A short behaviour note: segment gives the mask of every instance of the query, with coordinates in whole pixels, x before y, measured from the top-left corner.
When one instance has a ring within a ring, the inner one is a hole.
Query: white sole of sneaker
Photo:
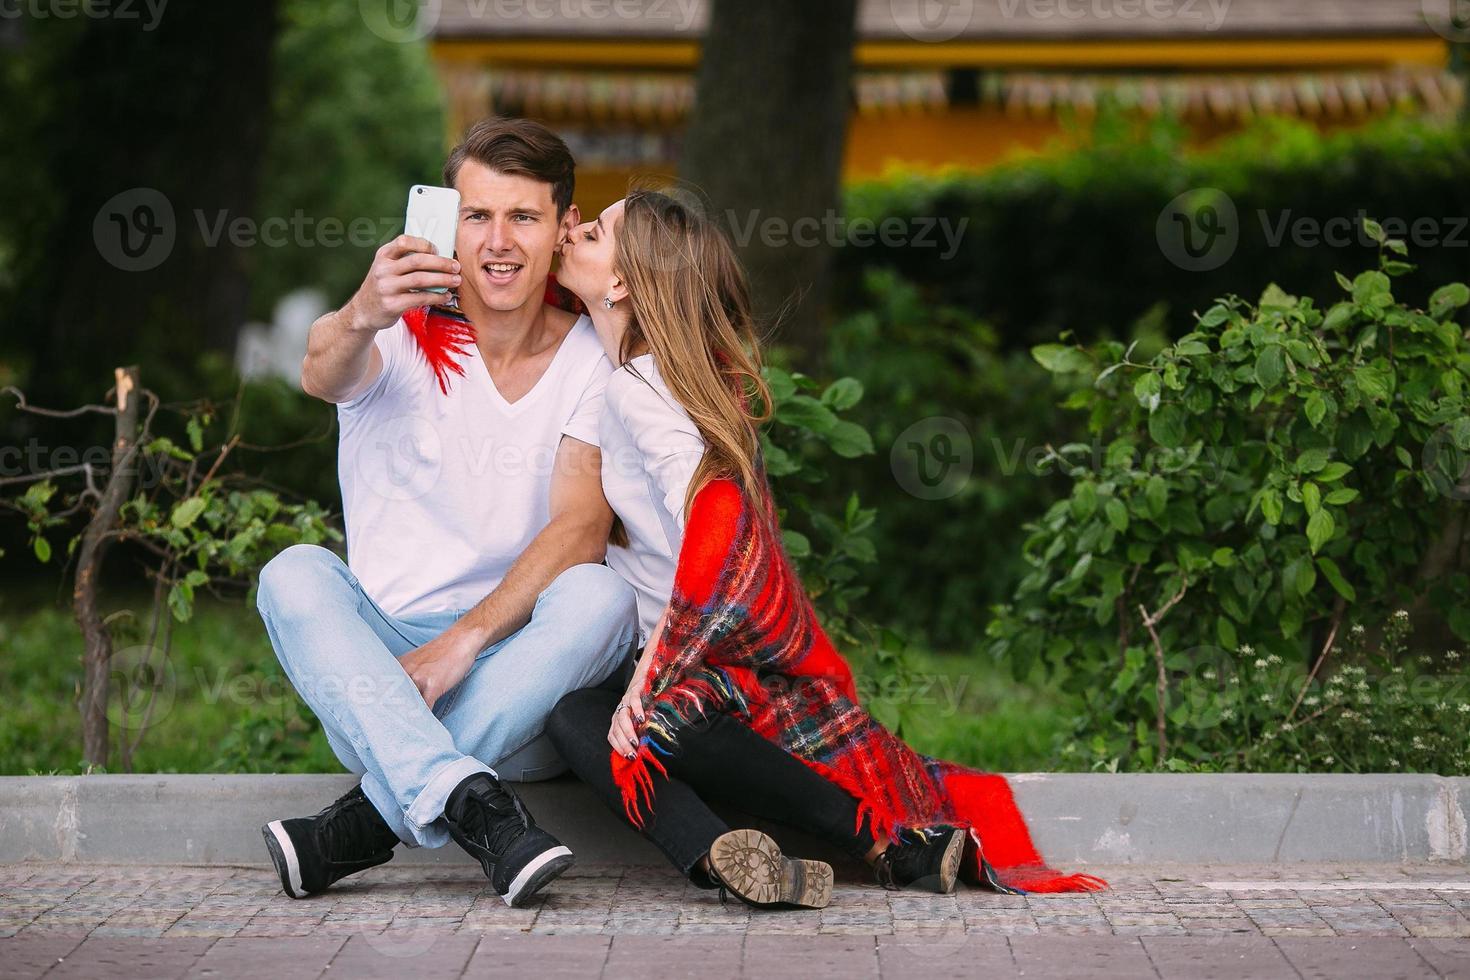
[[[533,896],[542,888],[572,865],[574,858],[569,848],[563,845],[546,850],[532,860],[517,874],[503,898],[508,906],[514,907]]]
[[[280,861],[276,862],[286,894],[293,898],[304,898],[307,894],[302,888],[300,869],[295,849],[289,836],[285,831],[281,821],[277,820],[269,823],[262,828],[266,841],[273,853],[273,857],[279,856]],[[284,868],[280,867],[283,861]]]

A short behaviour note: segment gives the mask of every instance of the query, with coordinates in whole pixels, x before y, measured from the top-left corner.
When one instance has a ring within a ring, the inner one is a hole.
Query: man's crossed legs
[[[340,877],[388,861],[397,842],[436,847],[453,838],[482,863],[497,892],[511,905],[525,900],[572,864],[570,851],[534,823],[518,798],[500,779],[545,779],[565,769],[543,733],[550,711],[564,694],[599,683],[621,664],[635,640],[636,612],[633,590],[613,571],[603,565],[581,564],[567,569],[539,596],[528,625],[482,652],[467,676],[430,710],[398,659],[448,629],[464,609],[402,620],[385,614],[366,594],[348,567],[328,549],[300,544],[281,553],[262,570],[257,604],[276,652],[293,686],[318,716],[334,752],[348,769],[362,774],[361,786],[314,817],[271,822],[263,830],[287,894],[298,898],[321,890]]]

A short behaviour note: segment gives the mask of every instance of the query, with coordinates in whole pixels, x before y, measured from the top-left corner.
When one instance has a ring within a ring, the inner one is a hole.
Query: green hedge
[[[912,637],[946,650],[966,651],[982,642],[988,606],[1008,598],[1026,568],[1020,550],[1027,523],[1070,485],[1057,468],[1039,463],[1046,447],[1086,439],[1085,420],[1058,407],[1074,384],[1051,376],[1023,350],[1003,351],[994,330],[966,312],[926,301],[914,285],[887,271],[873,269],[861,286],[863,309],[839,320],[830,331],[827,361],[830,375],[858,377],[866,394],[849,415],[872,434],[877,454],[842,462],[825,482],[809,489],[822,511],[837,513],[850,492],[879,512],[872,529],[878,565],[863,577],[870,589],[863,612],[871,620],[900,627]],[[920,480],[919,466],[926,468],[932,486]],[[954,460],[946,470],[940,456]]]
[[[1032,355],[1052,373],[1085,381],[1067,400],[1105,450],[1100,460],[1086,442],[1056,448],[1057,461],[1072,482],[1070,493],[1029,524],[1023,552],[1030,570],[987,628],[995,651],[1025,677],[1039,661],[1087,706],[1074,726],[1077,743],[1103,765],[1244,768],[1311,765],[1460,772],[1467,763],[1463,715],[1470,716],[1459,645],[1470,638],[1470,579],[1461,550],[1464,499],[1470,491],[1470,344],[1454,317],[1470,305],[1470,288],[1460,282],[1444,283],[1421,308],[1395,295],[1418,256],[1370,218],[1364,228],[1380,250],[1375,265],[1318,297],[1297,297],[1269,284],[1254,304],[1233,295],[1208,308],[1189,332],[1150,358],[1119,342],[1037,345]],[[1444,654],[1407,657],[1411,609],[1426,643]],[[1336,711],[1355,724],[1314,723]],[[1387,728],[1375,731],[1357,722],[1369,716]],[[1346,691],[1346,665],[1358,672]]]
[[[1408,226],[1394,237],[1408,238],[1420,269],[1400,283],[1405,298],[1422,303],[1434,285],[1463,277],[1470,258],[1470,128],[1395,118],[1365,129],[1324,136],[1301,123],[1265,122],[1204,152],[1185,152],[1179,128],[1159,123],[1139,134],[1123,120],[1104,116],[1085,148],[976,174],[935,177],[906,176],[853,186],[846,201],[849,220],[899,218],[916,234],[929,218],[965,226],[956,249],[904,246],[847,247],[839,252],[840,297],[860,297],[863,275],[874,266],[891,266],[933,298],[989,321],[1009,347],[1042,342],[1069,328],[1085,340],[1119,332],[1161,303],[1175,334],[1189,329],[1189,313],[1203,311],[1221,294],[1253,295],[1262,282],[1275,282],[1288,292],[1321,296],[1334,288],[1333,271],[1373,262],[1375,244],[1364,239],[1342,247],[1295,245],[1290,232],[1273,247],[1271,240],[1282,222],[1355,219],[1360,209],[1382,221],[1399,218]],[[1207,271],[1185,271],[1165,256],[1156,230],[1161,214],[1179,194],[1207,187],[1225,192],[1237,211],[1238,242],[1227,262]],[[1412,240],[1412,221],[1428,219],[1436,244]]]

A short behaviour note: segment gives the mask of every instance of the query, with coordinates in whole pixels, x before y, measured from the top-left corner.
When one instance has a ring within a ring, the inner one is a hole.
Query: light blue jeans
[[[437,848],[450,840],[442,815],[449,794],[466,776],[486,770],[509,780],[547,779],[567,769],[543,734],[549,713],[564,694],[602,682],[623,660],[636,638],[637,616],[633,589],[604,565],[580,564],[567,569],[538,596],[528,625],[480,653],[468,675],[430,710],[397,659],[439,635],[467,610],[455,610],[402,620],[383,613],[339,556],[319,546],[295,545],[275,557],[261,572],[257,604],[277,655],[295,689],[317,715],[336,755],[349,770],[361,774],[364,793],[404,842]]]

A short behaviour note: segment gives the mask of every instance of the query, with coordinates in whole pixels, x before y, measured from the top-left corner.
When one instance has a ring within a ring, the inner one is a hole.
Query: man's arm
[[[349,325],[347,307],[343,310],[326,313],[312,324],[301,374],[301,387],[307,394],[333,404],[350,401],[369,387],[383,370],[382,356],[374,342],[375,331],[356,330]]]
[[[528,623],[538,595],[561,573],[575,564],[602,562],[614,517],[601,488],[600,449],[569,436],[562,436],[555,458],[550,491],[550,520],[516,560],[499,586],[444,633],[400,659],[430,707],[467,674],[477,654],[488,646],[507,637]]]
[[[344,308],[319,317],[309,332],[307,351],[302,366],[301,382],[304,392],[333,404],[348,401],[368,388],[383,370],[383,359],[374,342],[375,333],[394,325],[402,314],[439,297],[420,291],[429,287],[455,288],[460,283],[458,262],[433,254],[433,245],[425,239],[403,235],[379,248],[362,286]]]

